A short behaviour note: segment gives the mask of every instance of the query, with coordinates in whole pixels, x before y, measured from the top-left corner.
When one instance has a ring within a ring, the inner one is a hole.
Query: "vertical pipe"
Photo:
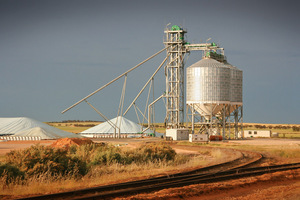
[[[152,128],[150,127],[151,125],[151,113],[150,115],[151,111],[151,107],[149,104],[148,109],[148,128]]]
[[[192,134],[194,134],[194,116],[195,118],[194,113],[195,115],[194,108],[194,104],[192,104],[192,110],[191,108],[192,118]]]
[[[223,129],[223,135],[222,136],[224,140],[225,138],[225,127],[226,121],[225,122],[226,113],[226,106],[224,103],[223,108],[223,125],[222,123]]]
[[[228,138],[231,139],[231,129],[230,131],[231,125],[231,119],[230,106],[231,106],[229,103],[228,108],[229,118],[229,122],[228,126],[229,134]]]
[[[210,123],[210,134],[209,135],[213,134],[212,133],[212,127],[213,113],[212,104],[210,104],[211,110]]]
[[[155,107],[154,103],[152,107],[152,111],[153,115],[152,113],[153,121],[152,119],[153,125],[153,132],[155,135],[155,124],[154,126],[155,120],[155,109],[154,105]],[[154,94],[154,76],[152,79],[152,84],[153,98],[153,103],[155,101]]]
[[[241,138],[244,138],[244,134],[243,123],[243,106],[241,106]]]
[[[235,120],[234,118],[235,122],[235,139],[238,139],[238,107],[235,111],[234,116]]]

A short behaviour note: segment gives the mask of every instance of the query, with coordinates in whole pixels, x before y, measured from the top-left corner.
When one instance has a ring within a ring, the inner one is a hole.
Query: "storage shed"
[[[189,142],[208,142],[208,134],[189,134]]]
[[[271,133],[273,133],[269,130],[244,130],[244,136],[245,138],[254,137],[265,137],[269,138],[271,137]]]

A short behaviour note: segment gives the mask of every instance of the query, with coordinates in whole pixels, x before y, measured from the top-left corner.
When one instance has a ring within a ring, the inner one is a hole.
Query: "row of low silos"
[[[242,71],[228,63],[227,62],[223,63],[217,61],[211,58],[204,58],[187,68],[186,75],[187,75],[186,82],[186,103],[194,108],[199,114],[207,119],[209,119],[213,116],[220,114],[224,106],[230,105],[230,112],[227,112],[226,116],[227,115],[234,111],[237,107],[242,105],[242,82],[243,76]]]

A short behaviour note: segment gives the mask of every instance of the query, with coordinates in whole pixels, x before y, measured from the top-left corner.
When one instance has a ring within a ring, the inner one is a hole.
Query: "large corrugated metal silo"
[[[208,120],[213,116],[218,115],[225,105],[230,104],[230,68],[222,63],[210,58],[205,58],[187,68],[186,89],[186,101],[188,105],[192,105],[195,110],[202,116]]]
[[[242,115],[243,95],[242,90],[243,74],[241,70],[230,64],[224,58],[223,61],[218,61],[210,57],[210,53],[201,60],[187,68],[186,75],[186,101],[188,108],[191,112],[192,132],[194,132],[194,125],[197,124],[201,126],[198,132],[210,134],[221,134],[221,129],[223,129],[223,137],[225,137],[226,127],[228,128],[228,136],[230,139],[230,126],[232,126],[233,124],[235,137],[237,137],[239,129],[239,122],[242,122]],[[196,123],[195,121],[197,117],[198,121]]]
[[[231,113],[238,108],[238,107],[243,105],[243,71],[234,66],[227,62],[223,63],[230,68],[230,104],[231,106],[229,110],[230,110],[230,114]]]
[[[226,62],[225,65],[229,67],[231,72],[230,73],[230,93],[230,100],[232,104],[241,104],[243,101],[243,92],[242,88],[243,86],[243,71],[234,66],[229,63]]]

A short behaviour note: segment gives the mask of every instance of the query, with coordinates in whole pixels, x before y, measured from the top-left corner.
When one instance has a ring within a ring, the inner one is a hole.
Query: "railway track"
[[[202,175],[190,175],[179,177],[172,178],[165,182],[160,181],[149,185],[144,184],[129,186],[125,188],[114,188],[109,191],[98,192],[94,194],[80,196],[72,199],[80,200],[87,199],[87,200],[92,199],[109,199],[122,196],[138,194],[139,193],[148,193],[154,191],[156,191],[167,188],[171,188],[182,187],[187,185],[198,184],[210,183],[235,179],[261,175],[263,174],[281,171],[291,170],[300,168],[300,163],[292,163],[294,164],[275,165],[271,166],[248,168],[243,168],[215,173]]]
[[[187,185],[209,183],[224,181],[241,178],[260,175],[268,173],[296,169],[300,169],[300,163],[293,163],[295,164],[278,165],[263,167],[247,168],[243,168],[234,170],[230,170],[212,174],[200,175],[190,175],[182,177],[178,177],[170,179],[169,181],[164,183],[158,182],[150,185],[130,186],[127,188],[121,188],[123,189],[116,188],[110,191],[100,192],[90,195],[85,195],[80,197],[72,198],[77,200],[88,199],[110,199],[114,197],[121,196],[132,195],[145,192],[146,193],[163,189],[168,188],[182,187]]]
[[[246,151],[237,151],[240,152],[240,156],[233,160],[218,164],[185,172],[167,175],[153,178],[122,183],[90,188],[72,191],[31,197],[27,198],[23,198],[23,200],[32,199],[49,199],[82,199],[91,198],[89,199],[98,198],[109,198],[109,195],[115,196],[121,191],[126,190],[125,194],[126,193],[130,194],[132,192],[139,192],[135,188],[139,188],[142,190],[140,192],[147,191],[158,190],[160,186],[156,184],[161,183],[163,188],[167,188],[169,184],[180,181],[184,184],[182,181],[188,179],[197,179],[211,176],[215,174],[227,171],[240,169],[258,162],[262,159],[262,154]],[[99,193],[100,191],[105,196],[94,197],[95,193]],[[130,187],[132,191],[130,192]]]
[[[258,167],[250,167],[234,169],[222,171],[215,173],[204,173],[196,174],[180,175],[172,177],[166,178],[159,177],[157,178],[143,180],[118,184],[104,186],[91,189],[92,190],[87,189],[78,191],[74,191],[66,193],[53,194],[52,196],[47,195],[27,198],[28,199],[75,199],[79,200],[86,199],[110,199],[116,197],[138,194],[139,193],[147,193],[167,188],[171,188],[182,187],[187,185],[211,183],[215,182],[224,181],[241,178],[260,175],[275,172],[288,170],[299,169],[300,167],[300,163],[291,163],[293,164],[274,165],[270,166]]]

